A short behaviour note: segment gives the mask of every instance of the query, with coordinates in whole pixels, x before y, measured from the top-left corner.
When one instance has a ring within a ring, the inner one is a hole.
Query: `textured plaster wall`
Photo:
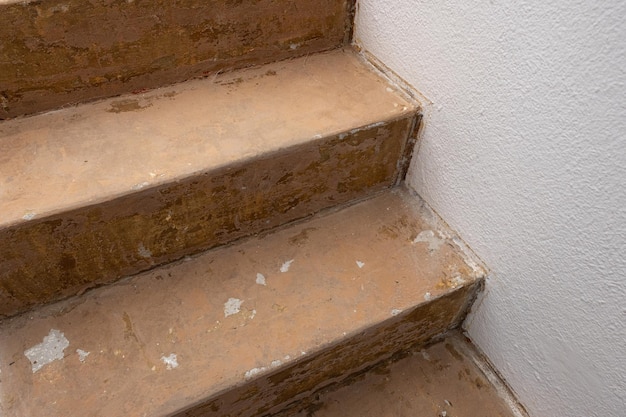
[[[360,0],[356,26],[356,41],[404,78],[421,93],[426,112],[426,125],[422,143],[409,171],[409,183],[457,230],[492,269],[487,291],[466,324],[469,334],[502,373],[532,416],[626,416],[626,2],[621,0],[496,1],[460,1]]]

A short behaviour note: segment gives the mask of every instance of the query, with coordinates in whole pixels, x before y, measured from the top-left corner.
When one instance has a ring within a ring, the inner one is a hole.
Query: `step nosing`
[[[0,160],[1,184],[0,204],[3,212],[0,227],[7,227],[87,204],[93,204],[192,176],[301,145],[317,139],[375,126],[379,123],[409,116],[416,111],[415,106],[391,90],[382,79],[368,71],[351,51],[337,50],[314,56],[290,60],[221,75],[226,80],[235,80],[233,85],[197,80],[137,95],[124,96],[24,119],[6,121],[0,124],[0,146],[4,159]],[[237,95],[237,100],[227,110],[229,95]],[[182,110],[176,106],[183,96],[188,97]],[[312,100],[296,99],[302,91],[303,96],[312,95]],[[209,110],[198,110],[204,105],[220,114],[212,115]],[[305,62],[308,74],[297,74]],[[292,91],[283,91],[286,82],[293,84]],[[205,97],[210,93],[219,98],[214,100]],[[194,101],[202,97],[206,104]]]

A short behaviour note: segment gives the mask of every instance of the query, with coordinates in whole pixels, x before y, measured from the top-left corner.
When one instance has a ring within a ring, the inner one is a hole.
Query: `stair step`
[[[0,317],[81,292],[86,288],[111,281],[249,235],[260,232],[396,184],[404,174],[418,123],[417,107],[379,76],[351,50],[340,50],[233,72],[153,91],[0,123],[0,276]]]
[[[397,417],[420,416],[443,417],[520,417],[525,415],[510,398],[503,384],[481,359],[471,344],[455,331],[446,336],[443,340],[421,350],[412,350],[402,359],[381,365],[366,373],[351,379],[350,383],[335,390],[322,393],[302,410],[298,413],[288,410],[275,416],[308,417],[373,417],[390,416]]]
[[[457,246],[457,241],[413,193],[399,186],[358,203],[339,209],[329,209],[306,220],[180,261],[0,322],[1,414],[15,416],[246,416],[269,415],[301,401],[329,385],[412,346],[422,344],[459,325],[482,284],[484,271]]]
[[[158,87],[219,71],[267,63],[290,57],[300,56],[339,47],[350,41],[354,0],[288,0],[220,1],[190,0],[167,1],[53,0],[39,1],[1,0],[0,5],[0,77],[0,119],[53,109],[67,104]]]

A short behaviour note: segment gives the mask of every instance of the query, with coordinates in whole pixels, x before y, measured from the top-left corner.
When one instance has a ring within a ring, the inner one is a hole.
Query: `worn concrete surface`
[[[294,56],[301,56],[342,46],[350,39],[353,0],[220,0],[216,1],[190,0],[167,1],[160,0],[41,0],[37,1],[0,1],[0,119],[57,108],[70,103],[157,87],[224,70],[266,63]]]
[[[133,95],[0,124],[0,316],[9,315],[37,304],[72,295],[98,283],[108,282],[192,253],[268,229],[393,185],[403,174],[416,121],[417,108],[366,67],[352,52],[342,50],[231,73],[211,80],[194,81],[145,94]]]
[[[410,351],[407,356],[395,362],[387,363],[351,380],[349,384],[333,391],[322,393],[303,411],[296,413],[292,409],[278,415],[282,417],[468,417],[520,417],[525,415],[516,404],[510,404],[511,398],[502,396],[503,383],[499,381],[499,387],[494,386],[490,381],[493,377],[482,372],[486,364],[481,367],[477,366],[475,361],[481,360],[473,350],[472,346],[454,331],[443,340],[424,349]]]
[[[415,343],[424,342],[459,323],[482,282],[483,270],[459,251],[453,239],[415,197],[400,187],[358,204],[321,215],[261,237],[256,237],[133,277],[38,310],[0,322],[0,409],[5,416],[162,416],[178,412],[182,415],[251,416],[280,410],[286,404],[302,401],[327,385]]]

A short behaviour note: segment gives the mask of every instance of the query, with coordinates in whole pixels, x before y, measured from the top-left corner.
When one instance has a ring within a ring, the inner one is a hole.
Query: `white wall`
[[[413,85],[423,96],[427,118],[423,141],[409,173],[410,183],[492,268],[486,295],[466,323],[469,334],[505,377],[532,416],[626,417],[626,3],[622,0],[553,0],[549,1],[475,0],[360,0],[356,26],[356,41]]]

